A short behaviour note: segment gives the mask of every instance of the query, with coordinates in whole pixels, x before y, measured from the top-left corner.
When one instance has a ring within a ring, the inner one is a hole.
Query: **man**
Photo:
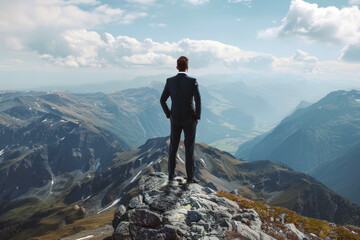
[[[177,61],[177,68],[179,72],[176,76],[167,79],[160,101],[162,107],[167,118],[170,118],[171,124],[169,155],[168,167],[169,181],[173,180],[175,176],[176,157],[182,129],[184,132],[185,138],[184,142],[185,146],[186,163],[187,183],[196,183],[200,182],[194,177],[194,148],[197,122],[200,120],[201,108],[201,99],[196,79],[188,76],[186,72],[188,71],[188,58],[182,55]],[[171,97],[171,109],[170,111],[166,102],[169,96]],[[194,109],[193,99],[195,102],[195,107]]]

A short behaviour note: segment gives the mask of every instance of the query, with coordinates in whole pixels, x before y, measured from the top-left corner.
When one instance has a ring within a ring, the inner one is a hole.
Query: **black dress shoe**
[[[188,184],[193,183],[197,183],[197,184],[201,182],[197,179],[195,178],[189,178],[191,179],[187,179],[187,182]]]
[[[173,175],[169,175],[168,179],[169,181],[173,181],[175,176]]]

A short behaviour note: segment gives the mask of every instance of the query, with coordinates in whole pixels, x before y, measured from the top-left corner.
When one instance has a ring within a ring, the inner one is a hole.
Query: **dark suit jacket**
[[[200,119],[201,109],[201,99],[196,79],[188,76],[184,73],[179,73],[175,76],[167,79],[163,92],[160,99],[160,102],[166,116],[171,119],[171,124],[182,125],[188,125],[192,124],[196,120]],[[171,109],[170,111],[166,102],[169,96],[171,97]],[[195,108],[194,106],[193,99],[195,102]]]

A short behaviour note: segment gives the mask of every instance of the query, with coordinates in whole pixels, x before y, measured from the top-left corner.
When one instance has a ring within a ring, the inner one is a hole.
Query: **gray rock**
[[[121,221],[117,226],[113,234],[112,239],[115,240],[130,240],[132,239],[130,233],[129,227],[130,223],[129,222]]]
[[[295,234],[297,235],[295,236],[299,237],[297,238],[301,240],[303,239],[307,239],[307,237],[303,232],[299,231],[293,223],[289,224],[285,224],[286,227]]]
[[[233,226],[231,222],[228,220],[225,219],[221,221],[220,224],[221,227],[226,229],[227,230],[231,231],[232,229],[233,231]]]
[[[138,226],[152,228],[158,228],[162,223],[162,217],[158,214],[146,209],[137,209],[131,214],[130,219],[130,223]]]
[[[148,176],[154,176],[167,179],[168,177],[169,176],[162,172],[153,172],[148,174],[150,175]]]
[[[162,187],[167,184],[167,176],[162,174],[158,174],[157,176],[143,176],[140,178],[139,185],[139,189],[141,193],[147,192],[150,191],[157,191]]]
[[[119,222],[124,220],[128,220],[129,219],[125,219],[126,213],[126,207],[124,205],[120,205],[117,210],[116,210],[114,214],[114,218],[112,222],[112,225],[115,230]]]
[[[238,221],[242,221],[243,217],[242,214],[236,214],[232,216],[232,219]]]
[[[203,237],[199,239],[201,240],[221,240],[217,237],[213,236],[203,236]]]
[[[204,192],[204,188],[201,186],[197,184],[189,184],[188,187],[188,192],[189,190],[192,194],[197,193],[203,194]]]
[[[181,227],[175,226],[172,227],[174,228],[176,232],[179,237],[185,237],[186,240],[186,237],[190,236],[189,231],[190,230],[186,227],[185,229]]]
[[[205,232],[205,228],[203,226],[199,225],[193,225],[191,228],[191,232],[196,233],[203,235]]]
[[[128,207],[131,209],[143,207],[144,205],[143,201],[143,197],[142,195],[138,195],[138,196],[132,198],[129,203]]]
[[[122,215],[126,213],[126,207],[124,205],[120,205],[117,209],[115,213],[115,214]]]
[[[192,208],[196,210],[201,208],[202,207],[200,203],[198,202],[200,201],[194,200],[193,199],[191,206],[192,204]]]
[[[174,227],[167,225],[160,229],[154,229],[142,227],[131,224],[130,223],[130,227],[129,227],[131,235],[134,240],[176,240],[178,236]]]
[[[283,212],[280,216],[282,224],[284,224],[286,214],[284,213]]]
[[[202,218],[198,223],[197,221],[197,225],[203,226],[204,227],[206,231],[210,231],[211,230],[211,226],[209,222],[205,222]]]
[[[211,194],[216,193],[216,191],[209,187],[205,187],[204,191],[207,193]]]
[[[218,224],[212,224],[210,227],[210,235],[220,236],[223,232],[224,234],[224,229]]]
[[[220,222],[220,221],[225,220],[223,219],[230,220],[232,217],[232,215],[225,211],[215,211],[211,212],[211,214],[216,220]]]
[[[255,210],[251,209],[247,209],[246,212],[245,212],[241,214],[243,218],[242,220],[243,222],[245,218],[246,219],[251,220],[250,221],[250,226],[253,230],[254,229],[261,231],[261,227],[262,223],[260,218],[258,214]],[[247,222],[246,220],[244,221],[246,222]]]
[[[235,225],[235,231],[242,235],[244,237],[250,240],[275,240],[274,238],[268,235],[261,231],[257,231],[252,229],[248,226],[247,225],[240,222],[234,221]]]
[[[191,235],[191,240],[198,240],[202,238],[203,237],[202,234],[192,232]]]
[[[209,200],[213,201],[218,204],[226,208],[229,213],[232,214],[237,213],[235,212],[239,211],[239,206],[235,202],[225,198],[220,197],[213,195],[209,195],[213,197]]]
[[[171,194],[172,195],[158,194],[160,195],[153,196],[149,201],[149,205],[152,210],[163,212],[173,209],[175,209],[177,205],[179,202],[179,197],[175,195]]]
[[[203,208],[213,211],[215,210],[219,210],[219,205],[211,201],[204,198],[199,197],[197,196],[193,196],[195,197],[190,197],[191,206],[192,205],[196,203],[194,202],[198,202],[201,206]],[[221,209],[224,210],[226,209]]]
[[[201,220],[205,214],[202,213],[198,211],[192,210],[193,211],[188,211],[187,216],[187,222],[191,223],[192,222],[197,222]]]
[[[188,231],[189,229],[189,228],[186,224],[186,219],[187,213],[188,211],[184,208],[180,208],[178,209],[170,210],[164,213],[164,217],[163,220],[165,224],[169,224],[179,228],[185,231]]]

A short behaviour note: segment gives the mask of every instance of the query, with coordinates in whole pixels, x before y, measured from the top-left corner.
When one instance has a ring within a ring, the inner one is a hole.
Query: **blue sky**
[[[196,76],[212,73],[231,74],[244,73],[256,76],[293,76],[310,80],[349,81],[358,82],[360,78],[360,0],[341,1],[337,0],[308,1],[302,0],[281,0],[275,1],[261,0],[111,0],[15,0],[0,2],[0,89],[16,89],[65,84],[79,84],[130,79],[139,76],[175,73],[175,59],[182,54],[190,57],[190,73]]]

